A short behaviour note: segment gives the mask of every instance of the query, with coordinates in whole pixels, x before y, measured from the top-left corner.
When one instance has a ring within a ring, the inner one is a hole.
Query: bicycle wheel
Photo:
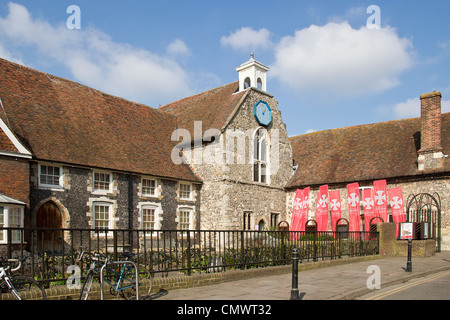
[[[122,289],[120,289],[120,293],[123,298],[127,300],[136,300],[136,280],[135,269],[132,267],[126,267],[123,272],[122,285]],[[152,278],[150,272],[146,268],[142,266],[138,266],[138,270],[139,278],[138,276],[139,294],[139,300],[144,300],[149,296],[152,286]]]
[[[139,270],[139,299],[141,300],[145,300],[150,294],[152,287],[152,277],[150,272],[146,267],[142,266],[138,266]]]
[[[80,293],[79,300],[87,300],[89,295],[90,291],[93,281],[94,273],[93,271],[89,271],[83,284]]]
[[[23,276],[15,276],[12,280],[12,284],[14,288],[18,294],[22,300],[45,300],[47,299],[45,290],[43,286],[32,278]]]

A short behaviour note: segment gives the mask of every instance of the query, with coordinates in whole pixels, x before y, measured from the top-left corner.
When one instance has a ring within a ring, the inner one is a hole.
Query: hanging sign
[[[310,187],[308,187],[303,190],[303,205],[301,213],[301,218],[299,222],[300,224],[300,226],[299,230],[301,231],[305,231],[305,227],[306,223],[308,220],[309,207],[309,203]]]
[[[318,228],[318,231],[328,231],[328,205],[329,201],[328,192],[328,185],[324,185],[319,188],[319,192],[317,196],[316,207],[316,220]]]
[[[348,185],[347,186],[348,206],[349,210],[349,231],[360,231],[360,203],[359,188],[359,184],[357,183],[353,183]]]
[[[401,223],[406,221],[406,216],[404,208],[403,198],[402,191],[400,187],[396,187],[398,188],[393,188],[388,190],[391,212],[393,216],[393,222],[397,224],[397,235],[398,237],[399,229],[399,223]]]
[[[362,191],[363,209],[364,214],[365,230],[366,232],[370,231],[370,222],[375,215],[375,211],[374,207],[376,206],[374,204],[373,189],[371,188],[367,189],[363,189]]]
[[[298,228],[298,224],[303,206],[303,190],[297,188],[296,193],[294,199],[293,210],[291,220],[291,230],[294,231],[300,231],[296,228]]]
[[[380,217],[384,222],[388,222],[387,211],[387,185],[386,180],[378,180],[373,182],[374,188],[374,195],[375,213],[374,211],[375,216]]]
[[[333,190],[329,192],[329,196],[330,202],[329,204],[331,213],[332,227],[332,231],[336,231],[336,225],[337,221],[341,218],[341,203],[340,194],[339,190]]]

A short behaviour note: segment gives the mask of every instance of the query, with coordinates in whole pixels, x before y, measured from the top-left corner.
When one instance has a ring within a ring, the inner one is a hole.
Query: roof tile
[[[417,152],[420,148],[420,118],[413,118],[328,130],[292,137],[290,139],[293,151],[294,162],[298,167],[297,171],[288,184],[288,188],[303,186],[350,182],[419,175],[426,173],[417,169]],[[444,152],[450,152],[450,113],[441,114],[442,120],[442,140]],[[446,158],[444,171],[450,171],[450,159]]]
[[[149,107],[107,94],[65,79],[60,78],[0,59],[0,95],[11,129],[25,147],[29,149],[37,159],[144,174],[191,181],[201,181],[187,165],[175,165],[171,159],[171,153],[175,142],[171,141],[171,132],[177,128],[176,119],[172,116]]]

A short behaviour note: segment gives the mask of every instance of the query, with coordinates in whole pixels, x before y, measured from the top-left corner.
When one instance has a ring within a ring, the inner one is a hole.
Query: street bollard
[[[412,239],[408,239],[408,250],[407,261],[406,272],[412,272]]]
[[[298,262],[299,258],[298,253],[298,249],[294,247],[293,251],[292,262],[293,266],[292,271],[292,283],[291,296],[290,300],[299,300],[298,281]]]

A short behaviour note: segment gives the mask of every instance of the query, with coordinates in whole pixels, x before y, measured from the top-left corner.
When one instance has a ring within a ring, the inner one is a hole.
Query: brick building
[[[17,221],[14,226],[70,228],[163,228],[167,229],[198,228],[199,201],[198,192],[202,180],[186,165],[175,165],[171,160],[171,154],[174,144],[170,139],[172,131],[176,129],[176,119],[171,115],[157,111],[149,107],[106,94],[76,83],[0,59],[0,129],[0,192],[10,203],[0,203],[2,226],[12,226],[11,221]],[[14,211],[8,209],[21,207],[20,212]]]
[[[201,203],[201,229],[263,230],[276,227],[278,222],[287,219],[284,188],[292,173],[292,150],[277,102],[273,96],[267,92],[266,75],[268,68],[252,58],[238,67],[239,81],[234,82],[163,106],[157,109],[177,116],[179,127],[187,131],[179,146],[184,151],[194,172],[200,176],[203,181],[200,193]]]
[[[444,154],[450,150],[450,113],[441,114],[441,92],[432,92],[421,95],[421,105],[416,107],[421,109],[421,117],[334,129],[311,133],[290,138],[293,151],[294,163],[297,167],[296,173],[286,186],[287,196],[288,212],[292,212],[292,208],[295,190],[307,187],[311,187],[309,218],[315,218],[316,198],[320,186],[328,185],[329,190],[339,190],[341,200],[342,216],[348,218],[347,185],[358,182],[360,189],[373,187],[374,180],[386,180],[387,189],[401,187],[403,195],[405,208],[408,197],[423,193],[439,195],[441,206],[441,248],[450,250],[450,159]],[[364,219],[361,200],[361,231],[364,227]],[[392,222],[391,208],[388,203],[389,218]]]
[[[295,189],[311,187],[310,216],[314,217],[316,196],[320,186],[325,185],[340,192],[344,208],[346,204],[346,185],[356,181],[363,188],[372,186],[374,180],[385,179],[389,187],[401,186],[406,199],[409,194],[438,192],[442,202],[442,248],[450,248],[449,160],[446,155],[450,149],[450,113],[440,114],[441,95],[437,92],[422,95],[422,117],[321,131],[289,138],[275,97],[270,94],[266,79],[267,67],[252,58],[237,68],[239,80],[180,100],[155,109],[106,94],[82,85],[0,59],[0,207],[4,216],[13,211],[20,225],[43,227],[89,228],[93,227],[175,229],[220,229],[249,230],[275,228],[280,221],[290,222]],[[343,209],[343,217],[349,214]]]

